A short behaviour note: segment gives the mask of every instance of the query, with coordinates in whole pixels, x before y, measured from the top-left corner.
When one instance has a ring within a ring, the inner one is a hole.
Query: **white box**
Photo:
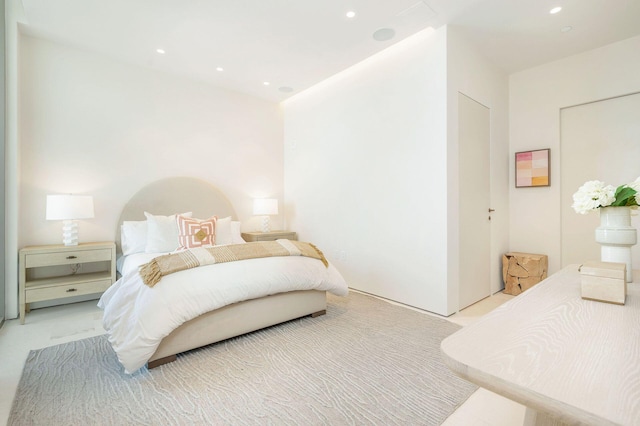
[[[624,305],[627,291],[627,287],[625,278],[626,274],[626,264],[622,263],[590,261],[585,263],[580,267],[581,279],[581,293],[583,299],[599,301],[616,304]]]

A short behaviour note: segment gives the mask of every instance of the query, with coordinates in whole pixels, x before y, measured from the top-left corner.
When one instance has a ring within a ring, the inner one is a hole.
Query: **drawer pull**
[[[66,259],[75,259],[78,257],[74,255],[69,255],[71,256],[67,256]]]
[[[67,289],[66,292],[74,292],[78,290],[75,288],[69,288],[71,289]]]

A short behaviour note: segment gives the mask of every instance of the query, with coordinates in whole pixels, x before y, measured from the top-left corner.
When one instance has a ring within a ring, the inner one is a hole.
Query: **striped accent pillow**
[[[178,235],[179,245],[178,250],[185,250],[190,248],[214,246],[215,242],[215,233],[217,217],[216,215],[204,220],[177,215]]]

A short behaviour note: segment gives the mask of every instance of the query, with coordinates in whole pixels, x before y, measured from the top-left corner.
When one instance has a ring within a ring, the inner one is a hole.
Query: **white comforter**
[[[97,305],[104,310],[103,324],[109,336],[109,340],[126,372],[130,374],[142,367],[155,352],[161,340],[181,324],[207,312],[241,301],[294,290],[326,290],[334,294],[343,296],[349,292],[346,283],[341,274],[330,264],[327,269],[319,260],[305,257],[292,256],[263,258],[217,264],[191,269],[166,276],[152,288],[145,285],[138,272],[128,272],[104,293]]]

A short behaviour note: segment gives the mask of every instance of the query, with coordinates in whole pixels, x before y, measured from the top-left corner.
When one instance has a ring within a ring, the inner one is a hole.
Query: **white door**
[[[490,190],[490,111],[487,107],[460,93],[458,98],[459,184],[459,203],[460,207],[459,220],[459,309],[466,307],[490,295],[490,214],[489,210]]]
[[[600,247],[595,241],[595,228],[600,225],[599,212],[592,212],[586,215],[580,215],[572,209],[572,196],[581,185],[590,180],[600,180],[615,187],[632,182],[640,176],[640,93],[628,95],[561,109],[561,174],[562,256],[561,261],[563,266],[570,264],[581,264],[587,260],[600,260]],[[634,269],[640,269],[640,247],[635,245],[632,249],[632,264]],[[632,226],[640,228],[640,215],[632,214]]]

